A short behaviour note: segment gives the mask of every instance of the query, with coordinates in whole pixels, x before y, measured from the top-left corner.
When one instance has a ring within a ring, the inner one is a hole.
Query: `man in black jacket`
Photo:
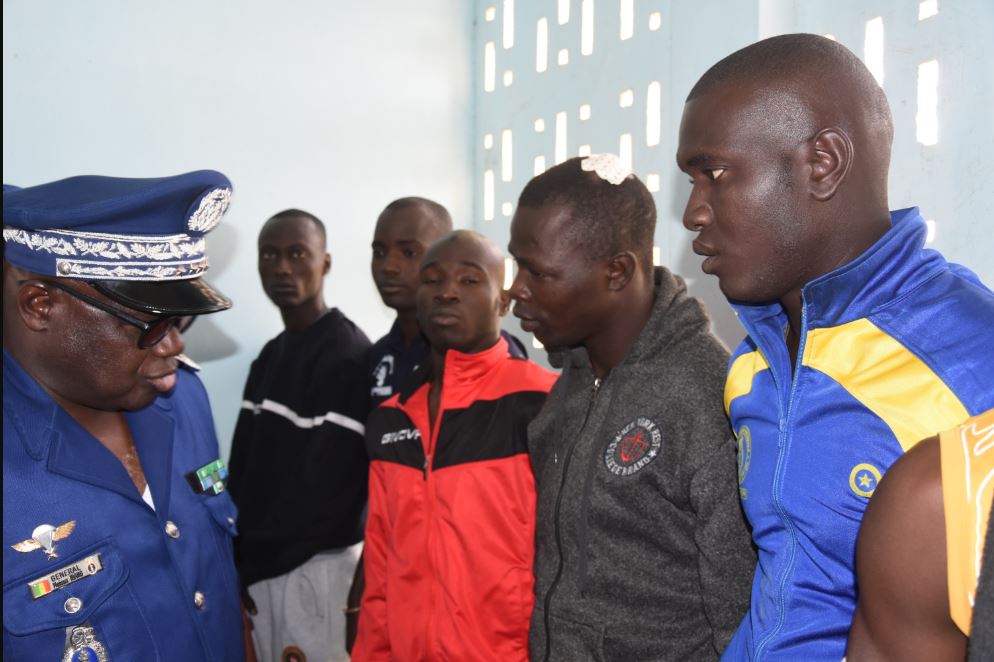
[[[363,438],[367,402],[364,365],[370,344],[365,334],[336,308],[327,308],[322,287],[331,265],[323,224],[310,213],[291,209],[278,214],[265,223],[259,237],[259,272],[266,295],[279,307],[286,329],[265,346],[251,368],[233,442],[230,466],[230,490],[240,510],[239,533],[235,546],[236,562],[245,591],[242,596],[253,615],[255,645],[262,659],[276,659],[295,653],[314,659],[345,658],[343,608],[363,536],[362,513],[366,503],[368,466]]]
[[[523,330],[534,333],[564,370],[528,434],[537,488],[536,596],[530,635],[531,660],[684,660],[717,659],[747,609],[755,556],[738,500],[734,443],[721,403],[727,352],[709,331],[709,320],[700,302],[688,295],[683,281],[651,261],[656,208],[646,187],[611,154],[569,160],[532,179],[522,192],[512,224],[509,250],[519,266],[511,291]]]

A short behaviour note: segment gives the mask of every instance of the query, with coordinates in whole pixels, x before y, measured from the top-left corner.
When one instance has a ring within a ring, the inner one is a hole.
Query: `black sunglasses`
[[[149,349],[164,339],[171,329],[175,327],[183,334],[193,323],[195,316],[170,316],[160,317],[150,321],[144,321],[106,304],[75,289],[54,281],[37,279],[39,282],[63,291],[95,308],[107,313],[120,320],[141,329],[141,333],[138,339],[138,346],[142,349]],[[20,280],[18,285],[31,281],[25,280]]]

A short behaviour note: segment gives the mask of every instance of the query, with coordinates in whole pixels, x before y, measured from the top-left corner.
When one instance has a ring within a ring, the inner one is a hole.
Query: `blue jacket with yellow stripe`
[[[787,320],[781,305],[733,305],[749,335],[731,358],[724,399],[738,440],[740,496],[760,552],[749,610],[722,659],[731,660],[840,660],[843,656],[856,598],[854,563],[856,538],[863,512],[882,474],[902,453],[919,441],[994,406],[994,296],[970,270],[947,262],[937,251],[922,249],[927,229],[916,208],[892,212],[892,229],[858,259],[805,285],[798,364],[793,370],[784,337]]]

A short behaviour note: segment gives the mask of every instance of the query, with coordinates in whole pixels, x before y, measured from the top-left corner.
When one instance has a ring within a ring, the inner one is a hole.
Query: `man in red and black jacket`
[[[500,332],[499,319],[507,312],[509,300],[503,289],[503,257],[493,244],[479,234],[457,230],[437,242],[424,254],[417,297],[418,321],[432,348],[432,360],[412,375],[412,382],[374,411],[366,423],[366,443],[371,462],[365,553],[366,586],[353,660],[423,659],[526,660],[528,628],[533,602],[535,487],[527,449],[526,426],[540,409],[556,375],[528,361],[512,357]]]

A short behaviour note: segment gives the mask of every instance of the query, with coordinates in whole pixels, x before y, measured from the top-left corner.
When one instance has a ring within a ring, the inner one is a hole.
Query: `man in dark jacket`
[[[368,464],[362,441],[367,404],[364,363],[369,344],[368,337],[337,309],[326,306],[322,286],[331,266],[323,223],[308,212],[293,209],[277,214],[264,225],[258,241],[260,279],[266,293],[280,311],[286,329],[267,344],[251,367],[232,446],[230,490],[240,510],[239,535],[235,545],[236,562],[245,591],[243,598],[253,617],[255,646],[262,660],[285,659],[292,655],[324,659],[345,659],[344,644],[345,616],[342,612],[363,535],[362,513],[366,502]]]
[[[534,178],[523,190],[511,229],[510,251],[519,266],[511,291],[523,330],[533,332],[563,365],[563,372],[539,416],[529,427],[529,446],[538,488],[535,608],[531,624],[530,649],[532,660],[684,660],[717,659],[747,608],[755,556],[738,500],[734,442],[721,406],[727,353],[709,330],[709,321],[700,303],[688,295],[684,283],[664,268],[651,267],[655,206],[647,188],[611,154],[571,159]]]

